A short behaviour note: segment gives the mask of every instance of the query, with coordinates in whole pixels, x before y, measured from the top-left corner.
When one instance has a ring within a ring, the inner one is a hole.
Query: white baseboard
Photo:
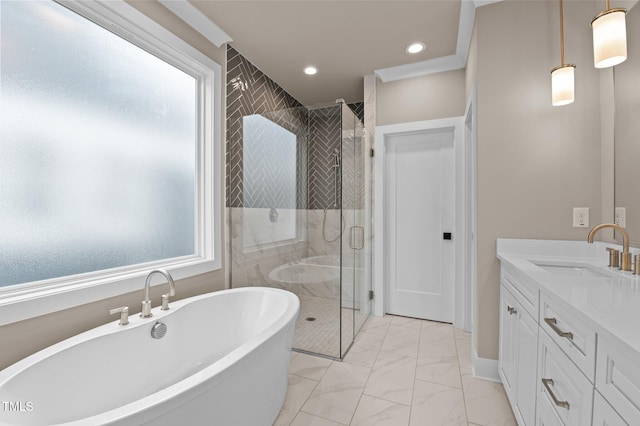
[[[498,361],[496,360],[484,358],[479,358],[476,351],[473,349],[472,356],[472,365],[473,373],[474,377],[480,378],[486,380],[494,382],[501,383],[498,371]]]

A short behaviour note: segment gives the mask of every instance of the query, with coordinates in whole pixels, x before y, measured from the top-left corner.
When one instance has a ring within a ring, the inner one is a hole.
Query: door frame
[[[465,247],[470,243],[470,236],[466,229],[467,198],[465,185],[467,173],[465,165],[466,160],[465,133],[465,116],[381,126],[376,126],[374,167],[376,171],[376,176],[374,184],[374,215],[375,219],[374,228],[374,244],[375,248],[374,267],[374,315],[381,316],[385,314],[386,310],[385,300],[387,268],[385,252],[389,251],[385,239],[386,225],[384,212],[387,199],[385,188],[386,177],[384,173],[386,165],[386,149],[387,141],[390,136],[411,133],[419,133],[445,129],[450,129],[454,130],[455,206],[455,225],[453,231],[453,242],[455,247],[454,312],[454,327],[464,329],[471,321],[471,313],[467,301],[471,291],[470,285],[466,281],[466,273],[468,264]]]

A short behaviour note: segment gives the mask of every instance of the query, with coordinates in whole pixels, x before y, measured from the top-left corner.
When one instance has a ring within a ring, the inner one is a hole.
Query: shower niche
[[[370,247],[365,241],[370,232],[365,226],[370,213],[364,202],[369,183],[365,175],[366,153],[363,125],[350,108],[342,102],[318,108],[300,107],[242,117],[241,127],[230,131],[241,132],[241,141],[230,148],[230,168],[231,278],[231,287],[256,286],[276,287],[291,291],[300,298],[301,306],[294,341],[294,350],[340,359],[344,357],[359,330],[371,311],[369,274],[364,272],[370,258]]]

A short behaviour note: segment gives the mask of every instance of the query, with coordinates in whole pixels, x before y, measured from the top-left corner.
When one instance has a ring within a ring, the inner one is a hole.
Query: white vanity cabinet
[[[596,335],[595,331],[591,329],[582,321],[557,302],[543,292],[540,293],[540,326],[568,357],[593,384],[594,380],[596,351]]]
[[[625,422],[622,418],[601,395],[598,391],[594,391],[593,423],[592,421],[593,426],[630,426],[629,423]]]
[[[613,420],[604,424],[613,425],[621,424],[640,425],[640,354],[629,349],[605,336],[599,336],[596,367],[596,389],[615,412],[625,419],[626,423],[617,423]],[[608,413],[603,405],[602,413]],[[615,418],[611,413],[608,417]],[[595,408],[594,410],[594,421],[595,419]],[[598,425],[603,424],[599,421]]]
[[[532,240],[498,240],[498,255],[501,261],[500,292],[500,341],[498,370],[519,426],[640,426],[640,277],[610,274],[604,265],[589,275],[590,265],[602,265],[601,253],[607,246],[603,244],[592,253],[586,243]],[[539,266],[553,266],[546,269]]]
[[[535,426],[563,426],[563,423],[552,408],[546,404],[542,405],[539,402],[537,405]]]
[[[539,359],[537,379],[537,399],[539,404],[553,410],[562,421],[564,425],[573,425],[578,426],[591,425],[591,420],[593,397],[593,385],[545,331],[541,330],[539,337]]]
[[[535,376],[537,362],[538,326],[536,321],[520,302],[523,296],[509,281],[515,281],[507,274],[503,274],[501,285],[500,322],[500,336],[499,343],[500,347],[499,372],[506,392],[518,422],[522,426],[534,425],[535,419],[535,397],[536,393]]]

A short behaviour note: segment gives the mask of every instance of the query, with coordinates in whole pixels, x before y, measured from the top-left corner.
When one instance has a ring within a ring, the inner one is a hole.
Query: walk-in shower
[[[237,144],[230,165],[239,175],[230,183],[242,196],[241,207],[231,207],[231,287],[252,286],[268,286],[286,289],[298,295],[301,301],[301,310],[296,329],[293,349],[339,359],[345,355],[361,325],[370,313],[369,291],[372,285],[364,279],[370,253],[365,234],[369,207],[365,205],[365,192],[369,185],[365,173],[366,150],[363,125],[348,106],[341,102],[318,108],[302,107],[242,117],[242,144]]]

